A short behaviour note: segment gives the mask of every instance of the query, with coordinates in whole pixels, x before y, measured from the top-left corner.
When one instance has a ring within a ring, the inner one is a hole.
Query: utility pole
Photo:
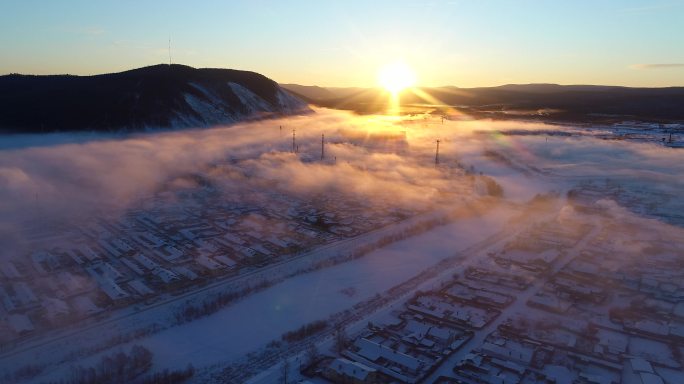
[[[321,143],[321,160],[324,160],[325,154],[325,147],[324,134],[322,134]]]
[[[172,65],[171,52],[171,38],[169,34],[169,43],[168,47],[169,59],[169,63],[170,67]]]
[[[292,152],[295,153],[296,153],[296,129],[293,128],[292,133]]]
[[[438,138],[436,141],[436,148],[435,161],[435,165],[438,165],[439,163],[439,149],[440,141]]]

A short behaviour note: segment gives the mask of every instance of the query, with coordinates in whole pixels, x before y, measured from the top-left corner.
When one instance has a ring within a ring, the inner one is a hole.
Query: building
[[[377,370],[360,363],[343,358],[337,358],[330,363],[323,371],[323,376],[337,383],[354,384],[365,384],[378,383]]]

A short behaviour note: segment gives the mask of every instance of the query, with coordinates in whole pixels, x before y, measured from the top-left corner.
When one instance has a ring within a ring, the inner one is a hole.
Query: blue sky
[[[168,61],[168,37],[172,38],[172,58],[174,62],[200,67],[223,67],[258,71],[278,81],[329,86],[375,86],[377,68],[390,61],[402,59],[415,69],[420,85],[488,86],[509,83],[548,82],[566,84],[611,84],[637,86],[684,85],[684,0],[578,0],[572,1],[544,0],[322,1],[179,1],[175,0],[159,1],[74,1],[3,0],[0,4],[0,73],[59,73],[90,74],[123,70]]]

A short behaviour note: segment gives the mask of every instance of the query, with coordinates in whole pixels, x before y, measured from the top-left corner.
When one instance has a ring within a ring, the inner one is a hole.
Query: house
[[[353,384],[364,384],[377,383],[377,370],[360,363],[343,358],[337,358],[330,363],[323,371],[323,376],[328,379],[337,382]]]
[[[95,279],[101,289],[110,299],[114,300],[127,299],[130,295],[115,282],[106,277],[99,277]]]
[[[498,339],[491,342],[485,342],[480,349],[486,354],[490,356],[496,357],[526,365],[530,365],[534,354],[534,347],[530,345],[527,345],[511,340]]]
[[[154,275],[160,278],[163,282],[167,284],[176,281],[180,280],[179,276],[175,273],[165,268],[159,267],[152,271]]]
[[[23,314],[13,314],[8,316],[7,321],[10,327],[16,334],[21,335],[25,335],[35,330],[34,326],[29,317]]]
[[[663,379],[659,376],[655,374],[651,373],[647,373],[643,372],[644,373],[640,373],[640,377],[641,381],[642,384],[664,384],[664,383]]]
[[[15,265],[12,261],[8,261],[1,264],[0,265],[0,270],[4,276],[8,279],[19,279],[23,277],[23,276],[18,270]]]
[[[31,260],[34,268],[40,275],[45,275],[55,270],[60,266],[59,262],[55,256],[48,252],[44,251],[39,251],[31,254]]]
[[[43,299],[42,304],[45,314],[46,318],[52,321],[59,321],[65,319],[70,315],[71,311],[67,303],[57,298],[47,297]]]
[[[90,297],[86,296],[79,296],[72,299],[71,303],[75,310],[80,314],[89,316],[98,313],[103,310],[96,305],[95,305]]]
[[[380,368],[382,372],[403,381],[410,382],[415,382],[417,377],[421,377],[426,366],[426,362],[417,358],[398,351],[388,346],[363,338],[359,338],[354,343],[354,352],[349,353],[354,359],[358,358]]]
[[[131,288],[140,295],[143,296],[154,294],[154,291],[146,285],[143,281],[139,280],[133,280],[129,282],[128,281],[128,286]]]
[[[652,367],[651,363],[646,360],[642,358],[633,358],[631,359],[630,360],[630,364],[633,372],[638,373],[654,373],[653,367]]]

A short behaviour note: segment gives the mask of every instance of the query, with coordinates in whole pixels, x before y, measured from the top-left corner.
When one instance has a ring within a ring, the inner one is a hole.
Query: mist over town
[[[37,11],[21,1],[0,6],[0,31],[16,40],[6,46],[12,58],[0,64],[0,383],[250,383],[340,384],[345,383],[588,383],[684,383],[684,93],[681,58],[673,51],[683,36],[670,31],[670,22],[684,21],[683,2],[606,1],[599,4],[495,3],[510,16],[491,15],[491,28],[509,32],[522,48],[546,44],[526,21],[530,16],[552,41],[547,52],[516,52],[473,19],[484,20],[493,5],[461,2],[331,2],[327,4],[259,2],[190,5],[180,1],[139,5],[72,1],[63,20],[56,20],[56,5],[45,1]],[[626,20],[641,28],[651,47],[623,48],[633,32],[622,25]],[[594,47],[592,38],[565,29],[580,22],[614,53],[574,46]],[[165,18],[188,21],[169,37]],[[598,18],[625,34],[616,37],[599,27]],[[583,65],[560,64],[555,57],[581,57]],[[215,47],[231,43],[240,56]],[[461,41],[462,31],[472,32],[472,44]],[[69,55],[43,47],[68,46]],[[121,25],[122,14],[129,15],[130,26]]]

